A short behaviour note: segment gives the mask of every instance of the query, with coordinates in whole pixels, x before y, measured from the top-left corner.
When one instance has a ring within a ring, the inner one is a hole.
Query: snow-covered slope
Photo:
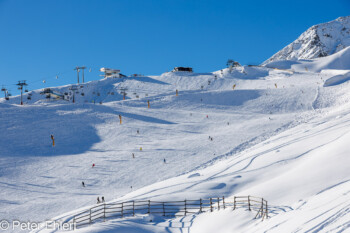
[[[305,60],[292,61],[288,60],[284,60],[274,61],[267,64],[265,66],[270,68],[287,69],[298,72],[324,72],[327,70],[338,70],[337,73],[340,70],[350,70],[350,47],[348,47],[336,53],[326,57],[317,58],[313,59]]]
[[[253,220],[253,213],[230,210],[179,219],[156,218],[151,224],[148,218],[141,216],[132,219],[114,220],[88,227],[78,231],[145,232],[203,232],[213,229],[205,225],[210,222],[228,226],[220,232],[256,232],[273,231],[278,232],[305,231],[315,229],[327,231],[345,230],[349,225],[349,176],[350,164],[347,148],[350,113],[348,109],[350,97],[347,71],[336,70],[316,72],[312,70],[284,70],[265,67],[244,67],[210,73],[165,73],[159,76],[101,80],[79,85],[76,102],[48,100],[39,94],[41,90],[33,91],[32,98],[20,107],[18,96],[8,100],[0,99],[0,149],[0,184],[1,190],[0,219],[18,219],[22,221],[42,221],[53,218],[63,220],[80,210],[94,206],[97,196],[104,196],[107,201],[115,201],[139,199],[166,200],[183,200],[187,198],[204,198],[213,196],[254,195],[266,198],[270,204],[271,218],[264,222]],[[119,90],[127,88],[127,99],[123,100]],[[53,88],[63,93],[69,91],[69,86]],[[50,134],[55,136],[56,146],[51,146]],[[235,218],[241,223],[229,223],[223,220]],[[321,67],[322,59],[315,59],[315,66]],[[122,125],[118,120],[122,115]],[[81,186],[83,180],[87,187]]]
[[[350,15],[345,17],[340,17],[335,20],[325,23],[318,24],[313,26],[299,36],[299,38],[278,52],[262,64],[266,64],[274,61],[283,60],[291,60],[310,59],[314,58],[323,57],[333,54],[342,50],[350,45]]]

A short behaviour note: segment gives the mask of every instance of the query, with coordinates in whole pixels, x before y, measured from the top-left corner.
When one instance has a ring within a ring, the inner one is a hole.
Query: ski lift
[[[43,80],[43,83],[46,83],[46,80]]]
[[[58,75],[56,75],[56,79],[58,79]]]
[[[91,70],[93,69],[89,68],[89,72],[93,71]]]

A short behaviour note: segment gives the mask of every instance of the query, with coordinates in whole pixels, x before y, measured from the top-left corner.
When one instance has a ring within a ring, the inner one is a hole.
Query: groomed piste
[[[19,105],[20,96],[0,100],[0,130],[2,134],[0,142],[0,185],[1,189],[0,218],[28,220],[39,222],[54,220],[62,223],[71,220],[72,216],[95,206],[97,197],[104,197],[106,203],[115,203],[144,200],[163,202],[206,199],[214,197],[255,196],[264,198],[269,204],[269,218],[263,221],[254,218],[257,213],[244,209],[223,208],[198,214],[189,214],[183,217],[144,214],[122,218],[113,218],[77,229],[76,232],[303,232],[347,232],[350,226],[350,180],[349,176],[350,164],[349,150],[350,130],[350,99],[348,71],[350,67],[347,57],[350,49],[345,49],[331,56],[298,62],[275,62],[263,67],[243,66],[206,73],[171,72],[156,76],[108,78],[79,85],[74,104],[72,101],[47,99],[37,90],[24,94],[24,105]],[[56,92],[62,93],[69,92],[71,85],[50,88]],[[33,232],[52,232],[56,230],[42,228]],[[128,88],[125,101],[120,90]],[[54,137],[55,147],[50,136]],[[31,93],[31,99],[25,99]]]

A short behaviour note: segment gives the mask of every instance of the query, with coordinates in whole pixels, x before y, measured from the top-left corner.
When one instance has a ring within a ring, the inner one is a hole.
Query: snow
[[[49,219],[67,222],[74,214],[94,206],[97,197],[104,196],[107,202],[115,202],[135,200],[153,200],[162,201],[252,195],[262,197],[268,201],[270,218],[266,220],[254,219],[256,213],[241,209],[235,210],[229,209],[176,218],[142,215],[120,219],[113,219],[76,230],[76,232],[302,232],[346,232],[350,225],[350,189],[348,145],[350,138],[350,106],[348,54],[350,50],[345,49],[328,57],[307,60],[274,62],[264,67],[235,67],[232,72],[228,69],[207,73],[170,72],[157,76],[108,78],[79,85],[75,103],[63,100],[49,100],[39,94],[41,90],[33,91],[31,100],[26,99],[24,106],[20,106],[18,96],[0,100],[0,128],[2,135],[0,142],[0,184],[2,196],[0,202],[0,219],[42,222]],[[52,88],[60,93],[69,92],[70,85]],[[125,87],[128,94],[125,101],[120,90]],[[51,144],[50,134],[55,136],[55,148]],[[49,228],[33,231],[52,232]],[[118,120],[122,115],[122,125]],[[177,89],[180,96],[174,95]],[[82,180],[87,187],[82,187]]]
[[[311,27],[303,33],[293,42],[275,54],[270,58],[263,63],[263,66],[271,62],[274,62],[282,60],[290,60],[295,61],[305,59],[311,59],[328,56],[338,52],[349,46],[350,46],[350,15],[345,17],[340,17],[335,20],[325,23],[318,24]]]

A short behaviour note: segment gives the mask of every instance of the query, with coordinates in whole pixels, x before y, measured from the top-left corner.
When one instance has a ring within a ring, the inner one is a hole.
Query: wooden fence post
[[[264,206],[264,200],[262,197],[261,210],[261,214],[262,220],[264,217],[264,208],[263,210]]]
[[[222,197],[223,201],[223,207],[225,210],[225,200],[224,196]]]
[[[210,198],[210,207],[211,213],[213,211],[212,206],[212,198]]]
[[[265,213],[267,219],[268,217],[268,203],[266,200]]]
[[[150,204],[151,206],[150,201],[149,199],[148,202],[148,214],[150,214],[151,210],[150,209]]]
[[[186,198],[184,202],[185,204],[185,217],[187,213],[187,211],[186,200]]]
[[[133,201],[133,216],[135,216],[135,201]]]
[[[90,221],[90,225],[92,222],[92,218],[91,217],[92,213],[91,212],[92,212],[90,208],[90,215],[89,217]]]
[[[121,218],[123,218],[123,203],[121,203]]]
[[[217,198],[218,204],[218,210],[220,210],[220,202],[219,197]]]
[[[106,204],[104,202],[104,221],[106,221]]]
[[[200,214],[202,211],[202,199],[200,199]]]
[[[234,211],[236,208],[236,197],[234,195]]]
[[[165,203],[163,201],[163,216],[165,216]]]
[[[249,194],[248,197],[248,210],[251,211],[250,198]]]

